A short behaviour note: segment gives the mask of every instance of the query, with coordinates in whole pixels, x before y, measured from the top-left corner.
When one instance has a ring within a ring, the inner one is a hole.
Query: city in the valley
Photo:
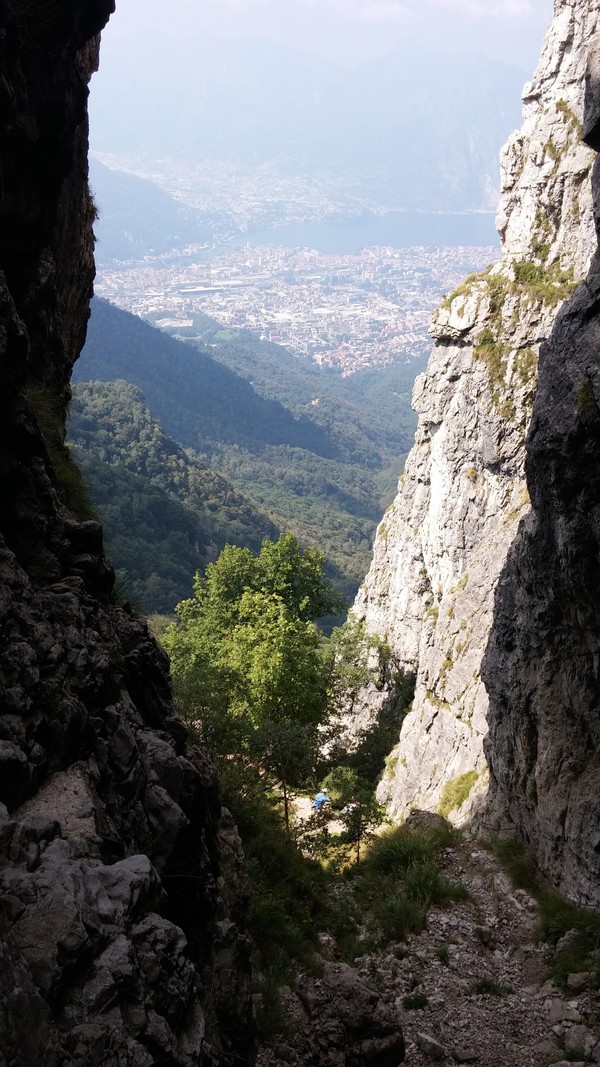
[[[168,330],[189,332],[194,326],[194,316],[201,312],[218,321],[225,331],[249,330],[262,339],[278,343],[296,353],[349,375],[358,369],[422,355],[429,349],[428,329],[432,313],[443,294],[453,289],[468,273],[482,269],[498,256],[496,247],[478,247],[406,248],[374,247],[340,255],[299,248],[248,245],[209,253],[193,246],[161,257],[146,256],[143,262],[120,263],[100,270],[96,282],[96,294]]]

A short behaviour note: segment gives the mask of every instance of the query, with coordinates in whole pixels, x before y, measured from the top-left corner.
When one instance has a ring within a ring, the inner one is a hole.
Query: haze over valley
[[[440,211],[494,209],[499,191],[498,149],[520,119],[520,94],[527,73],[519,68],[474,54],[443,55],[420,48],[404,48],[350,70],[289,47],[258,39],[227,40],[203,33],[169,47],[169,36],[149,39],[143,52],[125,37],[110,42],[92,101],[92,151],[129,159],[129,169],[163,169],[166,161],[182,161],[194,167],[214,160],[259,174],[265,168],[281,177],[329,183],[332,188],[379,207]]]

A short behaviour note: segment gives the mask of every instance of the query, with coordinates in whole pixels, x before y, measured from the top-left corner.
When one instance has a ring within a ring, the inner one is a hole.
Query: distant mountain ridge
[[[98,210],[94,228],[97,244],[107,260],[124,260],[143,256],[151,250],[165,251],[192,243],[204,243],[213,233],[212,218],[191,209],[180,203],[154,183],[125,172],[109,168],[92,158],[90,162],[90,185]]]
[[[275,164],[287,173],[340,175],[377,200],[401,208],[440,210],[468,210],[494,206],[499,187],[498,148],[520,121],[519,98],[525,76],[518,68],[473,55],[451,56],[423,52],[398,52],[350,71],[295,50],[256,39],[227,43],[209,34],[186,42],[148,42],[143,52],[125,39],[109,54],[92,99],[94,150],[199,161],[220,159],[250,165]]]

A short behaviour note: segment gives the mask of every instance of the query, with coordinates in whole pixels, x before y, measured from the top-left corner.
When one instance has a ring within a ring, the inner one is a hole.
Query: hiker
[[[312,805],[313,809],[316,814],[323,814],[325,807],[331,804],[327,788],[323,787],[316,795]]]

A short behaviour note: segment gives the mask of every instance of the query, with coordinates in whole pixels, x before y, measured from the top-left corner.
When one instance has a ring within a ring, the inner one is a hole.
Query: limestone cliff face
[[[487,750],[491,774],[489,809],[502,826],[508,819],[536,856],[540,866],[567,895],[583,903],[600,906],[600,809],[597,798],[600,775],[599,653],[600,630],[600,253],[596,253],[586,280],[560,314],[549,341],[541,349],[537,394],[527,444],[526,472],[533,508],[520,527],[497,586],[493,623],[482,673],[490,698]],[[585,134],[590,144],[600,149],[600,38],[592,43]],[[600,235],[600,169],[597,161],[592,174],[597,228]]]
[[[0,396],[0,584],[0,1066],[102,1065],[106,1067],[252,1063],[248,948],[221,897],[221,853],[239,853],[239,837],[222,814],[215,774],[200,753],[186,746],[186,732],[174,713],[165,661],[145,628],[113,595],[114,574],[103,555],[101,528],[93,521],[80,521],[72,507],[78,498],[77,476],[62,443],[71,368],[84,339],[93,274],[92,206],[87,188],[87,81],[97,62],[98,34],[114,6],[112,0],[9,0],[0,6],[0,353],[2,373]],[[227,897],[243,909],[244,885]]]
[[[536,365],[540,343],[547,337],[559,306],[585,272],[593,249],[593,226],[589,175],[593,154],[580,140],[586,55],[599,19],[598,8],[580,0],[558,0],[535,78],[524,87],[524,123],[502,152],[502,196],[497,220],[503,247],[501,263],[468,280],[438,309],[431,329],[436,342],[426,373],[417,379],[412,402],[419,415],[417,434],[395,501],[378,528],[372,566],[353,609],[372,631],[387,636],[397,665],[416,674],[415,698],[378,794],[394,814],[402,814],[411,806],[449,810],[460,820],[487,786],[487,768],[483,750],[488,699],[481,675],[481,662],[492,623],[494,592],[520,519],[530,510],[524,471],[524,445],[536,383]],[[365,693],[363,708],[354,725],[359,727],[390,694]]]

